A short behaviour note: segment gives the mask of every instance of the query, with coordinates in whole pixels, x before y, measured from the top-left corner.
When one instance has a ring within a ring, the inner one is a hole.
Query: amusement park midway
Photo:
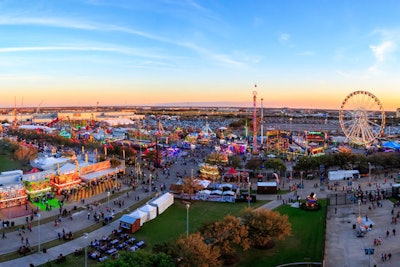
[[[380,207],[375,207],[368,211],[368,204],[355,204],[329,207],[326,224],[326,237],[324,262],[323,266],[329,267],[342,266],[354,267],[359,266],[385,266],[390,267],[398,266],[400,254],[400,247],[398,247],[398,237],[392,235],[392,230],[397,226],[390,224],[391,212],[393,208],[395,214],[400,211],[399,207],[394,207],[389,200],[383,200]],[[64,255],[71,254],[76,250],[86,246],[90,240],[99,239],[104,236],[109,235],[112,230],[118,228],[119,220],[111,221],[110,226],[104,226],[88,234],[89,238],[84,236],[67,242],[61,245],[47,249],[46,253],[34,253],[0,264],[2,266],[37,266],[56,259],[60,252]],[[88,220],[88,211],[84,209],[72,214],[72,220],[64,218],[59,226],[55,227],[53,222],[40,225],[40,242],[45,243],[58,238],[58,233],[63,231],[72,233],[96,223],[93,219]],[[132,191],[127,185],[122,185],[121,191],[125,192],[118,197],[125,202],[123,207],[113,206],[116,213],[121,212],[125,213],[129,211],[129,207],[137,202],[137,197],[142,200],[150,194],[142,190]],[[5,238],[0,241],[1,248],[0,253],[5,254],[17,250],[21,245],[21,236],[16,231],[7,233]],[[353,225],[356,224],[356,217],[359,211],[364,220],[366,215],[374,225],[373,230],[366,237],[358,238],[354,235]],[[290,199],[294,199],[294,191],[283,196],[278,201],[276,195],[257,195],[257,199],[271,200],[261,208],[274,209],[285,202],[287,206]],[[335,193],[334,188],[321,191],[315,189],[315,180],[303,180],[304,188],[296,193],[302,198],[313,191],[317,193],[318,198],[326,198],[328,194]],[[32,232],[26,230],[25,237],[29,238],[30,245],[37,245],[39,241],[37,218],[33,222]],[[66,209],[72,209],[74,205],[84,208],[87,204],[96,202],[107,197],[105,193],[90,198],[83,204],[79,202],[67,202]],[[364,248],[369,247],[371,238],[382,238],[382,245],[375,247],[375,254],[369,259],[364,252]],[[196,164],[183,164],[179,161],[170,168],[172,173],[196,170]],[[169,185],[178,181],[172,176],[168,178],[162,176],[154,183],[157,188],[162,184]],[[374,180],[374,186],[378,186],[382,189],[390,188],[390,183],[377,176]],[[58,208],[42,213],[42,218],[58,215]],[[366,189],[367,179],[363,177],[356,181],[356,187],[359,185]],[[392,260],[382,261],[380,256],[384,253],[391,253]],[[18,226],[26,223],[25,217],[13,219]],[[97,208],[100,212],[105,203]],[[342,191],[342,186],[338,186],[336,190]],[[386,230],[390,230],[390,235],[386,236]],[[129,191],[129,198],[125,193]]]

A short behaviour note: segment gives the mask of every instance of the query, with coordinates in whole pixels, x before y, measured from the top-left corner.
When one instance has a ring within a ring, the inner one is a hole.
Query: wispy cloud
[[[378,45],[371,45],[369,46],[373,53],[375,57],[379,62],[383,62],[391,52],[393,52],[396,48],[396,44],[391,41],[385,41]]]
[[[290,35],[286,33],[283,33],[279,35],[279,41],[282,43],[287,43],[290,39]]]
[[[197,52],[197,53],[202,55],[207,58],[212,59],[217,62],[231,67],[240,68],[246,67],[245,63],[234,59],[230,56],[226,54],[220,54],[212,52],[197,45],[193,43],[189,42],[181,42],[183,43],[179,43],[179,45],[190,49]]]
[[[148,58],[163,58],[164,56],[153,53],[146,53],[140,49],[136,49],[127,47],[114,47],[110,46],[106,47],[86,46],[72,46],[43,46],[21,47],[6,47],[0,48],[0,53],[12,53],[23,52],[46,51],[68,51],[101,52],[107,52],[125,54]]]
[[[312,51],[307,50],[305,51],[304,51],[297,53],[297,55],[302,56],[313,56],[316,54]]]
[[[57,27],[82,30],[119,32],[142,37],[148,39],[181,47],[183,47],[199,54],[208,59],[220,64],[223,64],[230,67],[243,67],[246,63],[233,59],[231,55],[217,53],[202,47],[201,48],[193,43],[178,40],[162,36],[131,28],[117,25],[96,23],[85,21],[81,21],[77,19],[49,18],[44,19],[42,18],[14,18],[10,17],[6,18],[0,18],[0,25],[35,25],[51,27]],[[0,52],[12,52],[48,50],[68,50],[95,51],[116,52],[132,54],[139,56],[144,56],[142,55],[133,53],[127,49],[95,47],[75,47],[50,46],[46,47],[4,48]],[[146,55],[146,56],[150,57],[150,55]]]
[[[367,70],[369,74],[374,76],[379,75],[385,74],[385,69],[389,64],[395,60],[395,52],[397,49],[397,45],[400,41],[400,35],[399,37],[400,31],[397,29],[384,29],[380,28],[382,29],[377,29],[372,32],[372,36],[379,38],[378,44],[369,45],[370,50],[372,54],[376,61],[370,66],[369,66]]]

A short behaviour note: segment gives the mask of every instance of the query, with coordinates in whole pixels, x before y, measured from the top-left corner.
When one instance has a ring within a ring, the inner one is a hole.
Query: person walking
[[[395,236],[396,232],[396,229],[393,229],[392,232],[393,232],[393,236]]]
[[[5,234],[5,231],[3,229],[2,235],[2,239],[6,239],[7,238]]]
[[[29,242],[28,237],[26,237],[25,242],[26,242],[26,246],[29,246]]]

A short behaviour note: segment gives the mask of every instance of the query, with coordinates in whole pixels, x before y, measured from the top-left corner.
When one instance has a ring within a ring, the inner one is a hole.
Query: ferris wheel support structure
[[[358,145],[367,146],[367,147],[371,145],[384,133],[385,123],[385,113],[382,105],[378,98],[370,92],[364,91],[354,91],[345,98],[340,108],[339,117],[340,125],[346,137],[346,142]]]

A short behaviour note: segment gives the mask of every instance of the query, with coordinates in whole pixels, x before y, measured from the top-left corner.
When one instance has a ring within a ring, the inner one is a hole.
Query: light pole
[[[302,191],[304,186],[303,181],[303,171],[300,172],[301,180],[301,187],[300,196],[300,200],[302,197]]]
[[[187,220],[186,231],[186,235],[188,238],[189,232],[189,212],[190,204],[188,201],[186,204],[187,216]]]
[[[250,207],[251,195],[251,182],[249,176],[248,178],[248,207]]]
[[[371,185],[371,164],[372,163],[368,162],[369,170],[369,185]]]
[[[107,194],[107,200],[108,198],[107,202],[107,206],[108,212],[107,211],[108,215],[107,222],[109,226],[110,216],[110,209],[111,211],[109,203],[110,194],[110,191],[108,191]]]
[[[109,210],[110,206],[109,203],[110,191],[108,191],[107,194],[107,198],[108,198],[107,203],[107,207]]]
[[[42,252],[41,251],[40,247],[41,243],[41,239],[40,228],[40,217],[41,217],[40,213],[37,213],[38,221],[38,253]]]
[[[153,194],[152,193],[152,174],[150,173],[148,174],[149,178],[149,195]]]
[[[85,249],[84,253],[85,251],[84,266],[87,267],[87,258],[88,250],[88,246],[89,245],[85,244]],[[87,238],[88,237],[88,233],[84,233],[84,238]]]
[[[360,224],[361,222],[360,210],[361,200],[358,200],[359,212],[357,220],[357,223]]]

